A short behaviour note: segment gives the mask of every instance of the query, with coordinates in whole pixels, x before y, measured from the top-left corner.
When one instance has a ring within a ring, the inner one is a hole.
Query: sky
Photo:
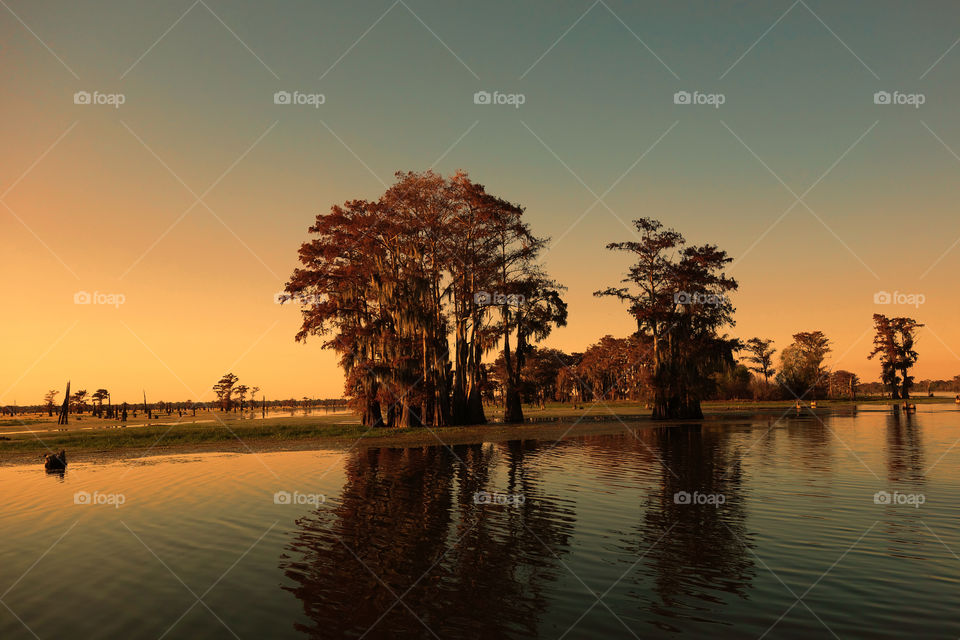
[[[834,342],[830,364],[875,381],[880,366],[869,360],[873,313],[913,316],[922,322],[916,378],[947,378],[960,372],[960,333],[955,278],[960,261],[956,191],[960,170],[960,45],[960,7],[950,2],[592,2],[446,2],[422,0],[266,3],[228,0],[50,2],[43,0],[0,1],[0,264],[4,338],[0,367],[0,404],[36,404],[50,388],[109,388],[115,400],[211,400],[210,386],[228,370],[273,398],[341,396],[343,379],[334,356],[317,341],[294,343],[300,313],[272,300],[297,264],[297,249],[315,216],[350,198],[377,198],[397,170],[467,171],[490,191],[524,206],[534,233],[554,239],[543,259],[548,271],[568,288],[569,322],[544,344],[578,352],[605,335],[626,336],[634,325],[619,302],[591,294],[620,280],[629,258],[604,250],[606,243],[631,239],[630,220],[642,216],[660,219],[695,243],[714,242],[735,258],[728,272],[740,282],[734,336],[772,338],[781,350],[797,331],[823,330]]]

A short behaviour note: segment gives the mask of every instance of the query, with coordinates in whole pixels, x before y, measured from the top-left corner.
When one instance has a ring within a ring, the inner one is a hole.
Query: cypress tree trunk
[[[67,425],[68,423],[69,406],[70,390],[70,381],[68,381],[66,388],[66,394],[62,405],[60,414],[58,420],[58,425]]]
[[[402,428],[422,426],[421,411],[421,407],[418,405],[413,405],[403,400],[400,419],[398,426]]]
[[[508,423],[523,422],[522,403],[518,385],[518,376],[515,371],[515,367],[511,355],[509,334],[506,330],[503,335],[504,343],[504,361],[506,372],[506,381],[504,415],[504,422]]]
[[[507,390],[505,400],[504,422],[509,423],[523,422],[522,402],[520,393],[514,385],[510,384]]]
[[[465,323],[459,319],[456,324],[455,353],[455,365],[453,387],[451,398],[450,424],[466,424],[469,420],[469,414],[466,387],[467,383],[466,377],[469,358],[468,353],[469,346],[466,341],[465,330]]]
[[[469,379],[468,381],[469,385],[467,402],[468,420],[468,424],[487,424],[483,405],[481,387],[482,374],[481,369],[482,356],[480,347],[475,337],[473,341],[473,354],[471,358],[471,366]]]
[[[363,416],[363,426],[372,427],[380,427],[384,426],[381,411],[380,403],[374,399],[368,397],[367,402],[366,409]]]

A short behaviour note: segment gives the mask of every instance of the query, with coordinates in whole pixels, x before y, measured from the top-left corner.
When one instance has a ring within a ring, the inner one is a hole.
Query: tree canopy
[[[504,354],[506,386],[506,421],[522,420],[520,375],[532,345],[566,322],[566,305],[559,295],[563,288],[544,273],[538,261],[546,241],[534,235],[523,219],[524,208],[491,194],[461,171],[448,178],[431,172],[397,172],[396,181],[378,200],[351,200],[319,215],[309,231],[313,237],[300,247],[300,264],[285,287],[287,296],[302,303],[302,325],[296,339],[324,336],[324,347],[337,351],[346,376],[346,393],[367,425],[441,425],[485,422],[481,391],[484,355],[500,346]]]
[[[652,384],[654,391],[653,418],[702,418],[700,401],[711,393],[715,385],[714,374],[733,362],[733,351],[740,346],[738,342],[720,335],[722,328],[733,325],[733,307],[727,293],[737,289],[737,282],[725,274],[724,268],[731,260],[724,251],[713,245],[688,246],[684,237],[678,231],[664,228],[662,222],[649,218],[642,218],[634,221],[640,240],[611,243],[606,248],[632,254],[636,261],[621,281],[622,287],[609,287],[594,293],[598,296],[612,296],[624,301],[637,324],[637,333],[649,339],[652,351]]]

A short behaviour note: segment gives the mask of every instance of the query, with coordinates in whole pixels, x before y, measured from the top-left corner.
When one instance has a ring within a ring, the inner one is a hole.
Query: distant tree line
[[[130,415],[135,418],[141,413],[152,419],[154,415],[181,415],[214,409],[225,411],[242,411],[244,407],[253,409],[253,401],[260,388],[237,384],[239,379],[231,372],[223,376],[214,388],[218,397],[215,403],[207,403],[190,400],[171,402],[163,401],[147,402],[145,392],[143,402],[131,403],[125,402],[114,404],[107,389],[101,388],[90,394],[84,388],[69,394],[65,403],[58,403],[59,390],[51,389],[44,395],[42,404],[0,407],[0,414],[19,415],[30,413],[60,416],[65,411],[69,414],[80,416],[88,414],[93,417],[126,421]],[[321,399],[305,397],[269,400],[263,399],[256,406],[280,410],[321,409],[329,410],[346,409],[347,401],[343,398]],[[250,403],[245,402],[249,393]]]
[[[916,331],[921,325],[909,318],[887,318],[874,316],[877,333],[875,344],[885,348],[869,357],[881,356],[881,381],[863,384],[856,374],[843,369],[831,369],[824,363],[832,350],[830,341],[822,331],[797,332],[776,361],[773,340],[756,338],[730,341],[733,358],[721,362],[702,386],[709,389],[702,399],[725,400],[783,400],[856,399],[865,395],[884,395],[897,399],[910,398],[910,389],[918,388],[924,392],[960,392],[960,374],[949,380],[923,380],[916,384],[908,373],[919,357],[914,347]],[[582,352],[566,353],[556,349],[533,349],[528,357],[528,365],[520,387],[525,402],[535,404],[547,401],[574,402],[629,400],[652,403],[656,397],[655,365],[649,340],[639,333],[623,338],[605,336]],[[499,357],[489,369],[487,397],[495,401],[502,396]]]

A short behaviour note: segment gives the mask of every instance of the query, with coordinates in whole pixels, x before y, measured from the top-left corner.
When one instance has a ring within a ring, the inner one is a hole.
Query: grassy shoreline
[[[563,436],[623,432],[623,421],[648,426],[667,426],[684,422],[651,421],[649,409],[638,403],[612,402],[604,405],[577,405],[553,403],[542,409],[535,407],[524,408],[528,422],[514,425],[496,423],[439,428],[375,429],[364,427],[348,414],[334,416],[314,415],[260,419],[238,419],[228,414],[224,416],[208,414],[186,418],[159,418],[150,425],[135,421],[121,429],[112,421],[90,419],[74,421],[69,430],[59,431],[49,420],[35,417],[0,421],[0,465],[34,462],[50,450],[67,449],[70,461],[130,458],[192,452],[237,452],[351,448],[355,446],[417,446],[517,439],[556,439]],[[778,417],[795,413],[795,402],[768,401],[764,402],[704,402],[704,423],[718,424],[755,416]],[[861,401],[818,401],[815,413],[826,414],[852,409],[855,405],[893,405],[889,399],[868,399]],[[953,403],[948,397],[910,399],[916,404]],[[487,415],[492,420],[498,419],[498,411],[492,408]],[[811,413],[809,403],[804,403],[801,413]],[[14,433],[32,428],[35,433]]]

